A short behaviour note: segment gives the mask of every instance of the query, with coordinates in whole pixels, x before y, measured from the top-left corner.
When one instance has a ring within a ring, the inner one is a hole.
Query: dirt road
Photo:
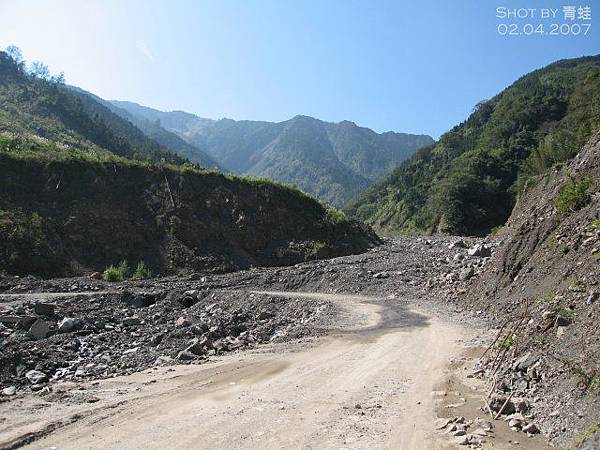
[[[131,375],[88,384],[81,394],[85,401],[61,402],[58,407],[42,408],[31,399],[19,406],[20,421],[7,412],[9,426],[0,435],[0,447],[28,435],[32,440],[29,448],[92,449],[179,449],[200,448],[221,449],[308,448],[318,449],[341,448],[438,449],[451,448],[448,438],[432,430],[439,402],[432,393],[446,382],[452,371],[448,364],[466,351],[465,343],[476,331],[410,310],[403,305],[388,306],[385,301],[370,297],[324,294],[284,293],[288,296],[316,297],[337,303],[345,312],[328,337],[308,344],[269,345],[257,351],[226,355],[219,361],[199,366],[184,366],[151,370]],[[498,442],[493,448],[505,448]]]

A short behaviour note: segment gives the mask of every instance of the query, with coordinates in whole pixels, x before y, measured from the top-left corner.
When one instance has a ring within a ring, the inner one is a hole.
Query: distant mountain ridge
[[[349,121],[330,123],[306,116],[297,116],[287,121],[275,123],[271,122],[227,119],[215,120],[202,118],[182,111],[164,112],[130,102],[112,101],[113,105],[142,120],[158,124],[167,131],[175,133],[190,144],[211,156],[225,169],[235,173],[267,178],[292,184],[339,208],[408,158],[418,149],[435,142],[430,136],[391,132],[379,133]]]
[[[173,152],[185,158],[206,168],[212,168],[221,169],[216,160],[200,149],[189,143],[177,134],[168,130],[155,120],[152,120],[137,116],[120,107],[93,94],[75,87],[71,87],[76,93],[89,96],[99,103],[105,106],[112,112],[118,116],[129,121],[139,129],[149,138],[164,146]]]

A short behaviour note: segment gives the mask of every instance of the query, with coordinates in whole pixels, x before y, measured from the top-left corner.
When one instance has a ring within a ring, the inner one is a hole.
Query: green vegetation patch
[[[150,268],[146,265],[144,261],[140,261],[136,267],[136,268],[132,275],[132,279],[137,280],[149,279],[153,277],[153,274]]]
[[[555,205],[559,213],[563,214],[568,211],[576,211],[586,206],[591,202],[591,196],[590,189],[596,184],[596,180],[586,176],[581,176],[576,179],[565,182],[561,187],[555,201]]]
[[[484,234],[504,223],[509,216],[518,197],[529,186],[533,186],[549,168],[568,160],[578,153],[593,133],[600,129],[600,56],[560,61],[526,75],[492,99],[479,103],[469,118],[443,135],[435,145],[421,149],[381,181],[368,190],[347,208],[349,215],[368,222],[383,230],[392,232],[470,234]]]
[[[129,266],[126,260],[122,260],[117,266],[113,265],[108,266],[103,274],[103,280],[110,282],[118,282],[123,281],[127,278],[129,271]]]

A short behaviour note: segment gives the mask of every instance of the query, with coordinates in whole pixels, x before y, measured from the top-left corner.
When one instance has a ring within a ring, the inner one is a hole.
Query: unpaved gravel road
[[[466,343],[479,331],[411,310],[397,301],[393,306],[375,297],[314,293],[272,292],[278,295],[325,299],[341,306],[345,312],[328,336],[303,345],[299,343],[268,345],[254,351],[230,354],[217,361],[198,366],[164,367],[72,388],[81,390],[81,401],[44,408],[34,396],[26,398],[8,415],[7,426],[0,434],[0,447],[28,438],[32,441],[29,448],[90,449],[187,449],[191,448],[232,449],[296,448],[319,449],[339,448],[442,449],[451,448],[446,437],[434,432],[432,426],[439,403],[431,394],[462,368],[449,365],[468,349]],[[492,448],[511,448],[497,441]],[[536,448],[526,443],[519,448]]]

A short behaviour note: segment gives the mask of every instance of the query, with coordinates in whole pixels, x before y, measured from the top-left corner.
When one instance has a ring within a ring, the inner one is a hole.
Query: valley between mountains
[[[0,449],[27,448],[235,448],[546,449],[551,447],[590,450],[600,447],[600,55],[561,60],[525,75],[494,97],[477,104],[472,114],[434,142],[429,136],[390,132],[380,134],[347,121],[330,123],[302,115],[280,123],[204,119],[181,111],[163,112],[127,102],[111,102],[66,84],[40,63],[28,66],[15,46],[0,53]]]

